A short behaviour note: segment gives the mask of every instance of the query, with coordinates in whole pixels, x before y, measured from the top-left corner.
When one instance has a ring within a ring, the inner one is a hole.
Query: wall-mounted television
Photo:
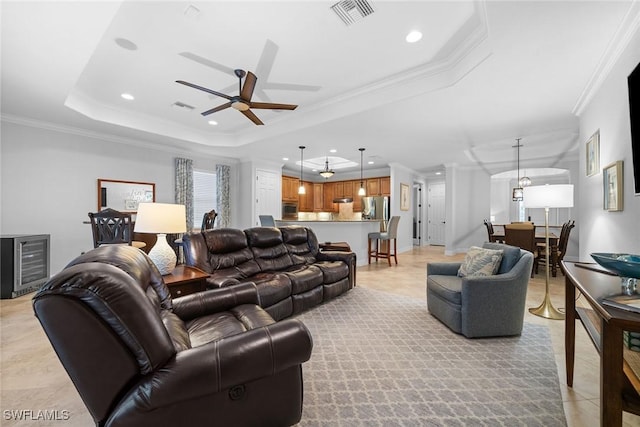
[[[636,67],[628,77],[629,104],[630,116],[631,139],[635,194],[640,196],[640,63]]]

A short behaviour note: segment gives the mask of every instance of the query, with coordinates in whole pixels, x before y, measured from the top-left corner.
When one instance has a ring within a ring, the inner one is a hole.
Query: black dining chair
[[[131,214],[126,212],[121,212],[111,208],[107,208],[99,212],[93,213],[88,213],[91,222],[94,248],[104,245],[113,244],[124,244],[136,247],[140,249],[146,246],[146,242],[136,241],[132,241],[133,233],[133,226]]]
[[[214,228],[215,220],[218,215],[215,210],[211,210],[211,211],[204,214],[202,223],[201,228],[201,232],[212,229]]]

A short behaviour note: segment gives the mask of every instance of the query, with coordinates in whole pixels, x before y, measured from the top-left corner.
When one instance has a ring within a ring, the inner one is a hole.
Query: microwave
[[[298,215],[298,204],[294,202],[286,202],[282,204],[282,219],[297,219]]]

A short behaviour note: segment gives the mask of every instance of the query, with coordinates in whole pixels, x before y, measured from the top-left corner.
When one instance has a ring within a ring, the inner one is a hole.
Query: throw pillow
[[[458,273],[458,277],[467,277],[490,276],[495,274],[499,268],[502,257],[503,251],[499,250],[486,249],[474,246],[472,246],[468,251],[463,262],[460,267]]]

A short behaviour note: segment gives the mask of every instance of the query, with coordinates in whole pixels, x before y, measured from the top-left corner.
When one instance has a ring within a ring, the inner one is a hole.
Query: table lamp
[[[549,254],[550,250],[549,241],[549,208],[564,208],[573,207],[573,192],[574,186],[570,184],[561,184],[557,185],[548,185],[524,187],[523,201],[525,208],[545,208],[545,259],[546,263],[545,268],[545,296],[541,305],[535,308],[528,309],[532,314],[549,319],[560,320],[565,318],[564,313],[559,312],[551,303],[549,288]]]
[[[185,205],[158,203],[139,203],[134,230],[135,232],[157,234],[157,240],[155,245],[150,251],[148,255],[157,267],[162,275],[167,275],[171,273],[176,266],[177,258],[175,252],[169,245],[166,238],[166,234],[173,233],[182,233],[186,232],[186,212]]]

